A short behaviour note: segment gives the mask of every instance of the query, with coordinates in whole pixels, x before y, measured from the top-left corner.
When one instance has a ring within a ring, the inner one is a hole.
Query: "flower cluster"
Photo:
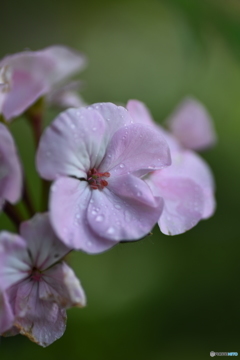
[[[5,57],[0,63],[0,114],[2,121],[0,125],[0,210],[6,213],[17,227],[18,235],[4,230],[0,230],[0,334],[7,336],[20,333],[42,346],[48,345],[64,334],[67,308],[75,306],[81,307],[86,304],[85,294],[78,279],[66,262],[66,255],[73,250],[81,250],[89,254],[100,253],[122,242],[138,240],[148,235],[157,222],[162,233],[172,235],[183,233],[197,224],[200,220],[210,217],[215,210],[214,183],[210,169],[203,159],[193,151],[211,147],[217,140],[210,117],[203,106],[194,99],[186,99],[167,121],[169,132],[155,123],[145,105],[137,100],[130,100],[125,107],[109,103],[99,103],[87,106],[77,93],[78,82],[67,82],[68,78],[86,65],[86,58],[81,54],[62,46],[54,46],[37,52],[29,51]],[[43,196],[47,206],[42,213],[35,213],[27,188],[26,181],[13,138],[8,127],[11,120],[25,114],[33,131],[36,143],[36,168],[42,180]],[[66,108],[44,131],[42,123],[44,109],[48,106]],[[22,217],[15,205],[21,200],[29,212],[29,219]],[[48,181],[52,181],[48,197],[45,192]]]

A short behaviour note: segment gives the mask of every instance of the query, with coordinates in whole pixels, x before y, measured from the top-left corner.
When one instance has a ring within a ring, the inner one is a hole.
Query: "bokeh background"
[[[35,50],[54,44],[64,44],[84,52],[89,58],[88,68],[78,77],[86,82],[82,95],[88,103],[108,101],[126,103],[128,99],[135,98],[145,102],[158,122],[162,122],[180,101],[187,95],[193,95],[205,104],[214,119],[219,139],[217,146],[203,154],[212,168],[216,179],[217,212],[210,220],[203,221],[187,233],[174,237],[165,236],[155,227],[154,235],[139,242],[119,245],[104,254],[92,256],[82,253],[74,253],[70,259],[71,263],[81,280],[88,298],[88,305],[84,310],[72,309],[68,311],[68,324],[65,336],[44,350],[21,336],[0,339],[0,360],[22,359],[27,360],[57,360],[61,359],[96,360],[129,360],[190,359],[201,360],[209,357],[210,351],[223,352],[240,351],[240,286],[239,282],[240,266],[240,222],[239,217],[240,191],[239,144],[240,116],[240,0],[111,0],[94,1],[72,0],[63,1],[45,0],[9,0],[1,3],[0,57],[28,48]],[[34,167],[34,148],[30,130],[23,118],[11,125],[21,154],[35,202],[40,202],[39,182]],[[2,214],[0,220],[0,229],[13,230],[12,226]],[[48,112],[46,121],[52,120],[55,112]]]

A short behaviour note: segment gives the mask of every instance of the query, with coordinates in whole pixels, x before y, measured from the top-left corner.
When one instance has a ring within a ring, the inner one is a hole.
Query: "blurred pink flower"
[[[159,218],[163,208],[162,199],[158,197],[154,197],[149,187],[140,177],[155,169],[160,169],[169,165],[171,161],[167,144],[163,137],[153,129],[141,124],[134,124],[129,112],[125,108],[109,103],[99,103],[86,108],[70,109],[60,114],[46,130],[41,139],[37,154],[37,169],[42,177],[49,180],[55,180],[52,186],[49,205],[51,222],[58,236],[70,247],[83,250],[89,253],[98,253],[110,248],[122,240],[135,240],[147,235]]]
[[[15,203],[20,199],[22,188],[22,171],[19,159],[17,153],[13,138],[11,134],[8,130],[6,126],[0,123],[0,211],[5,199],[11,203]]]
[[[172,160],[172,165],[168,168],[153,172],[147,177],[146,181],[151,188],[155,196],[163,197],[164,205],[163,211],[158,221],[159,227],[164,234],[170,235],[174,235],[182,233],[188,230],[197,224],[201,219],[205,219],[209,217],[214,213],[215,207],[214,189],[215,191],[214,180],[210,168],[203,159],[194,152],[186,149],[179,143],[177,139],[154,122],[151,117],[150,113],[144,104],[136,100],[130,100],[127,105],[129,111],[135,122],[140,122],[156,129],[164,136],[170,148]],[[204,121],[205,125],[205,131],[196,134],[198,137],[198,144],[204,144],[204,138],[213,139],[212,135],[207,136],[207,117]],[[198,121],[202,124],[202,117],[192,118],[198,128],[199,125]],[[182,123],[182,113],[180,117],[175,113],[175,127],[179,118]],[[194,131],[192,127],[191,133],[186,133],[190,136]],[[211,145],[209,140],[205,144]],[[185,138],[185,146],[187,143],[187,138]],[[192,107],[191,112],[194,113]]]
[[[4,231],[0,233],[0,334],[10,336],[19,333],[26,336],[31,340],[44,347],[50,344],[62,336],[65,330],[66,316],[66,309],[73,306],[83,307],[86,302],[84,292],[79,281],[72,270],[62,259],[70,251],[67,247],[57,239],[50,226],[48,214],[37,214],[32,219],[21,224],[20,231],[20,236]]]
[[[24,112],[30,106],[40,97],[49,93],[70,76],[83,68],[86,62],[85,57],[81,54],[63,46],[53,46],[39,51],[26,51],[4,57],[0,62],[0,112],[4,117],[8,121]]]
[[[175,136],[182,145],[186,148],[198,151],[203,150],[214,145],[215,145],[217,138],[216,134],[211,117],[204,106],[198,101],[192,98],[187,98],[179,104],[175,111],[171,114],[167,121],[170,130],[173,136]]]

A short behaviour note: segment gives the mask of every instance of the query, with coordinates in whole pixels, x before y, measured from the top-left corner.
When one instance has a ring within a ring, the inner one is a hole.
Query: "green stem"
[[[24,219],[22,215],[14,206],[7,202],[6,202],[3,208],[3,210],[8,217],[9,217],[16,227],[18,230],[22,221],[24,221]]]
[[[32,199],[29,192],[29,187],[28,187],[26,179],[24,179],[23,194],[23,199],[22,199],[27,209],[30,216],[32,217],[35,213],[36,212],[33,204]]]

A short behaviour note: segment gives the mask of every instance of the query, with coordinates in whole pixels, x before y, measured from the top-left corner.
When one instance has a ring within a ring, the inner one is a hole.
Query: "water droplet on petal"
[[[92,242],[90,241],[88,241],[87,244],[90,248],[92,246]]]
[[[93,199],[90,199],[90,203],[93,203],[94,202]]]
[[[80,214],[78,212],[76,215],[77,220],[78,219],[80,218]]]
[[[121,209],[121,206],[119,204],[115,204],[115,208],[117,209]]]
[[[104,216],[102,215],[98,215],[95,220],[98,222],[102,222],[104,220]]]
[[[110,235],[114,233],[115,231],[116,230],[112,227],[110,227],[109,229],[108,227],[107,234],[111,234]]]
[[[96,215],[98,213],[94,210],[92,210],[92,215]]]
[[[120,166],[119,164],[120,168],[124,168],[124,164],[120,164]]]
[[[95,127],[93,127],[92,130],[95,131],[98,129]]]

